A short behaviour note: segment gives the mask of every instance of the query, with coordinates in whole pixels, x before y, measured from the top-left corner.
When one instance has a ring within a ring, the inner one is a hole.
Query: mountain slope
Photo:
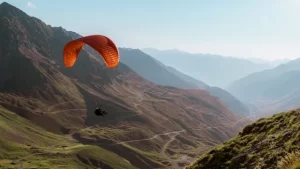
[[[207,91],[212,95],[219,98],[222,102],[226,105],[234,112],[238,114],[243,116],[247,116],[251,113],[248,107],[242,102],[236,98],[228,92],[227,91],[217,87],[207,87],[206,90]]]
[[[194,84],[198,87],[197,88],[205,89],[205,88],[209,87],[208,85],[203,82],[198,80],[183,73],[172,67],[168,66],[166,66],[167,70],[175,75],[179,77],[187,82]],[[163,65],[162,63],[158,61],[160,63]]]
[[[231,111],[221,102],[206,91],[191,89],[187,90],[153,84],[140,76],[127,66],[121,63],[114,69],[106,69],[101,57],[92,54],[86,49],[80,52],[79,57],[73,68],[66,69],[63,65],[62,53],[64,45],[75,36],[61,27],[51,27],[40,20],[29,16],[20,10],[7,3],[1,3],[0,8],[0,59],[1,76],[0,87],[0,105],[2,110],[12,115],[14,119],[20,118],[21,122],[3,124],[6,118],[0,120],[0,128],[4,126],[0,133],[4,142],[9,142],[12,146],[0,150],[9,155],[1,159],[1,165],[9,163],[17,157],[23,157],[16,149],[25,146],[28,141],[43,149],[55,144],[55,140],[61,142],[75,139],[78,143],[76,148],[68,146],[71,150],[67,154],[68,158],[76,164],[87,167],[118,168],[171,168],[169,167],[179,168],[188,164],[198,154],[235,135],[239,129],[249,122],[246,118],[241,118]],[[40,161],[38,155],[31,151],[25,151],[32,158],[23,160],[26,168],[34,159],[36,164],[48,169],[54,163],[63,163],[56,159],[62,151],[60,148],[59,152],[46,152],[55,159]],[[100,106],[109,113],[105,118],[94,116],[94,109]],[[23,139],[17,141],[14,136],[20,136],[15,130],[22,127],[22,133],[29,133],[30,140]],[[30,127],[24,126],[18,127],[16,123],[31,123]],[[111,157],[104,160],[101,151]],[[39,140],[45,140],[46,144],[40,144]],[[122,158],[126,163],[119,163]],[[39,132],[34,136],[33,132]],[[46,132],[51,134],[40,134]]]
[[[294,110],[290,112],[276,114],[269,118],[261,119],[254,123],[245,127],[236,137],[215,148],[207,153],[201,156],[199,160],[187,169],[205,169],[209,168],[213,169],[226,168],[236,169],[243,168],[251,169],[258,168],[264,168],[273,169],[277,168],[277,165],[283,158],[287,154],[294,151],[299,152],[300,150],[299,143],[300,139],[299,135],[300,123],[300,110]]]
[[[148,80],[153,82],[154,83],[162,85],[178,87],[179,88],[198,88],[198,85],[187,82],[168,71],[167,68],[160,64],[154,59],[152,57],[137,49],[130,49],[120,48],[119,50],[121,57],[121,62],[126,64],[127,65],[141,76]]]
[[[275,68],[252,74],[233,83],[227,90],[229,91],[238,98],[246,102],[253,104],[257,107],[263,112],[269,114],[275,113],[277,111],[286,111],[286,110],[298,108],[300,103],[299,91],[299,87],[300,81],[299,82],[300,70],[300,59],[297,59],[276,67]]]
[[[268,64],[272,67],[269,68],[272,68],[282,64],[284,64],[290,61],[291,60],[286,58],[282,59],[278,59],[271,61],[266,60],[259,58],[255,58],[252,57],[248,58],[244,58],[252,62],[260,64],[262,63],[264,64]]]
[[[179,71],[169,66],[165,66],[164,64],[148,55],[137,49],[120,49],[121,56],[121,61],[127,65],[131,68],[141,76],[147,79],[156,84],[165,85],[182,88],[186,88],[203,89],[207,91],[212,95],[219,98],[223,102],[234,112],[242,116],[246,116],[250,114],[249,109],[244,104],[229,93],[220,88],[215,87],[211,87],[206,84],[187,75],[182,73]]]
[[[168,69],[168,70],[176,75],[181,78],[188,82],[192,83],[198,86],[198,88],[202,88],[207,91],[212,95],[218,98],[234,112],[240,115],[244,116],[248,116],[250,113],[249,108],[242,102],[225,90],[217,87],[213,87],[206,85],[206,84],[191,77],[182,73],[175,69],[169,66]]]
[[[127,163],[123,158],[116,154],[99,147],[77,143],[68,137],[55,134],[46,131],[40,127],[0,106],[0,131],[1,135],[0,142],[0,168],[22,168],[22,166],[26,168],[75,168],[73,169],[87,168],[91,169],[95,167],[108,168],[137,168]],[[93,153],[89,153],[92,149]],[[114,162],[118,160],[118,164]]]
[[[167,50],[147,49],[143,49],[144,52],[154,57],[158,60],[167,65],[175,68],[181,72],[200,80],[205,82],[211,86],[217,86],[222,88],[227,87],[230,83],[243,77],[251,73],[263,70],[271,66],[267,64],[258,64],[251,62],[247,60],[230,57],[226,57],[218,55],[202,54],[192,54],[176,50]]]

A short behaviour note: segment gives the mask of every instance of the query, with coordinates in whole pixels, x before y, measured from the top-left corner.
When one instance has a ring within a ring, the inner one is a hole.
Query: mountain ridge
[[[144,52],[152,56],[156,59],[160,61],[168,66],[171,66],[184,73],[197,79],[205,82],[210,86],[215,86],[223,88],[227,87],[230,83],[243,77],[251,73],[263,70],[271,66],[264,64],[256,64],[248,60],[231,57],[227,57],[219,55],[209,54],[193,54],[185,52],[179,51],[169,50],[143,49]]]
[[[299,86],[300,82],[298,81],[300,73],[299,64],[300,66],[300,59],[296,59],[286,63],[278,66],[274,68],[251,74],[235,82],[230,86],[226,89],[231,93],[239,99],[252,104],[262,111],[264,116],[269,115],[278,111],[285,111],[298,108],[300,102],[299,91]]]

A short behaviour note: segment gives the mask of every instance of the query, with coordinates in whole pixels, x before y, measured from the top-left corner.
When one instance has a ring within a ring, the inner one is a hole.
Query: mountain
[[[176,75],[181,78],[188,82],[195,84],[199,87],[197,88],[202,88],[207,91],[212,95],[218,98],[234,112],[242,116],[247,116],[251,113],[247,105],[246,105],[235,97],[225,90],[217,87],[212,87],[187,75],[180,72],[174,68],[167,66],[168,70]]]
[[[198,80],[183,73],[172,67],[164,65],[161,62],[157,61],[162,65],[166,67],[168,71],[172,73],[178,77],[184,80],[197,86],[197,88],[205,89],[209,87],[208,85],[203,82]]]
[[[248,116],[252,113],[251,112],[247,105],[242,102],[225,90],[222,89],[217,87],[209,87],[205,89],[212,95],[218,98],[234,112],[242,116]]]
[[[197,82],[197,84],[191,83],[188,81],[177,76],[168,70],[168,68],[164,65],[138,49],[122,48],[119,49],[119,50],[121,57],[121,62],[125,64],[140,75],[141,76],[150,81],[157,84],[176,87],[179,88],[186,88],[184,89],[193,88],[202,88],[206,86],[206,84],[202,82]]]
[[[271,61],[265,60],[260,58],[256,58],[250,57],[252,58],[245,58],[245,59],[257,64],[268,64],[272,67],[268,67],[271,68],[278,66],[278,65],[286,63],[290,61],[290,60],[285,58],[283,59],[279,59]]]
[[[300,125],[299,121],[300,114],[300,110],[293,110],[293,111],[280,113],[268,118],[263,118],[252,124],[247,126],[235,137],[211,150],[203,155],[191,166],[187,169],[216,169],[225,168],[236,169],[245,168],[249,169],[264,168],[273,169],[278,168],[282,169],[285,168],[290,169],[295,168],[299,168],[299,155],[296,156],[296,158],[294,153],[299,154],[300,151],[299,143],[300,141],[299,133]]]
[[[204,90],[192,89],[182,89],[154,84],[140,76],[122,62],[115,69],[107,69],[103,63],[102,58],[89,52],[88,47],[82,50],[75,65],[71,68],[64,68],[63,63],[62,52],[65,44],[77,36],[60,27],[51,27],[35,17],[31,17],[14,6],[5,2],[0,5],[0,106],[0,162],[1,168],[103,168],[108,169],[147,168],[181,168],[192,162],[195,156],[235,135],[244,126],[250,121],[235,114],[224,104]],[[94,115],[94,111],[99,105],[108,112],[108,116],[102,117]]]
[[[121,62],[127,65],[141,76],[150,81],[157,84],[170,86],[187,89],[203,89],[207,91],[212,95],[218,98],[234,112],[242,116],[246,116],[250,114],[249,110],[246,105],[237,99],[229,93],[220,88],[214,87],[209,86],[203,82],[189,76],[179,71],[172,67],[164,65],[164,64],[150,56],[141,51],[137,49],[125,49],[121,48],[119,49],[121,56]]]
[[[160,50],[148,48],[146,49],[142,49],[144,52],[154,57],[166,65],[173,67],[182,72],[197,79],[205,82],[209,85],[224,88],[232,82],[246,76],[251,73],[260,71],[270,67],[270,65],[266,64],[257,64],[247,60],[231,57],[226,57],[218,55],[206,54],[193,54],[177,50]]]
[[[251,74],[241,79],[236,81],[230,85],[227,89],[228,91],[241,100],[245,102],[250,103],[254,105],[262,112],[266,115],[272,114],[278,111],[286,111],[292,109],[298,108],[300,104],[299,86],[300,84],[299,78],[300,76],[300,59],[296,59],[289,62],[285,64],[280,65],[274,68]]]

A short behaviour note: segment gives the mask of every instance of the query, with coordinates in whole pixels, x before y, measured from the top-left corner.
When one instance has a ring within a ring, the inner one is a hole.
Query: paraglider
[[[73,66],[74,65],[83,46],[87,44],[88,45],[98,52],[99,55],[103,58],[107,68],[112,68],[116,67],[119,63],[120,58],[118,49],[113,41],[107,37],[102,35],[89,35],[91,36],[87,36],[76,39],[69,42],[65,45],[63,53],[64,65],[65,67],[69,68]]]
[[[104,117],[107,113],[108,115],[108,113],[100,108],[96,108],[95,113],[97,116],[103,116]]]
[[[87,36],[76,39],[68,42],[64,47],[63,56],[64,62],[64,66],[68,68],[72,67],[75,63],[81,50],[82,50],[83,46],[87,44],[88,45],[98,52],[99,55],[102,56],[107,68],[112,68],[116,67],[119,63],[120,60],[119,53],[118,49],[113,41],[107,37],[102,35],[89,35],[91,36]],[[101,108],[96,108],[95,113],[97,116],[101,116],[103,117],[107,114],[109,114],[105,111],[100,109]]]

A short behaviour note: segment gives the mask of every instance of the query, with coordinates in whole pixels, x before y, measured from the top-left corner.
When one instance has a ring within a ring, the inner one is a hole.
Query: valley
[[[1,48],[1,59],[0,66],[3,70],[0,74],[1,78],[0,83],[0,100],[2,120],[3,125],[0,125],[0,131],[6,137],[0,138],[3,145],[1,150],[3,154],[0,165],[5,168],[10,168],[16,166],[28,167],[57,168],[67,167],[76,168],[92,168],[96,167],[107,168],[180,168],[188,165],[200,154],[233,136],[251,121],[233,112],[217,98],[210,95],[206,90],[190,88],[184,89],[153,83],[140,76],[125,64],[121,63],[114,69],[106,69],[101,58],[83,49],[74,67],[67,69],[62,66],[61,52],[65,43],[73,38],[68,31],[60,27],[52,27],[35,18],[29,16],[17,8],[7,3],[2,3],[0,7],[2,31],[12,36],[0,40]],[[107,111],[108,115],[104,117],[95,116],[94,109],[99,106]],[[19,63],[23,63],[16,70],[15,65]],[[131,55],[136,55],[134,50]],[[41,135],[35,133],[47,133]]]
[[[299,59],[287,61],[283,60],[269,62],[260,60],[256,62],[245,59],[212,54],[192,53],[176,50],[160,50],[152,48],[142,48],[114,47],[116,55],[120,55],[116,67],[109,67],[103,55],[110,50],[100,52],[86,45],[82,47],[83,42],[74,40],[86,36],[60,26],[52,26],[39,18],[31,15],[33,11],[21,9],[9,3],[1,1],[0,8],[0,155],[0,168],[7,169],[17,168],[24,169],[65,169],[92,169],[96,168],[109,169],[156,169],[249,168],[254,169],[266,167],[276,168],[277,162],[292,151],[298,151],[299,110],[295,110],[299,105]],[[66,44],[72,41],[77,47],[68,49],[78,54],[70,62],[76,62],[71,67],[66,65],[65,55],[72,56],[64,53]],[[109,44],[113,41],[102,37],[99,43]],[[94,112],[98,108],[106,112],[100,115]],[[87,19],[81,18],[82,23]]]

